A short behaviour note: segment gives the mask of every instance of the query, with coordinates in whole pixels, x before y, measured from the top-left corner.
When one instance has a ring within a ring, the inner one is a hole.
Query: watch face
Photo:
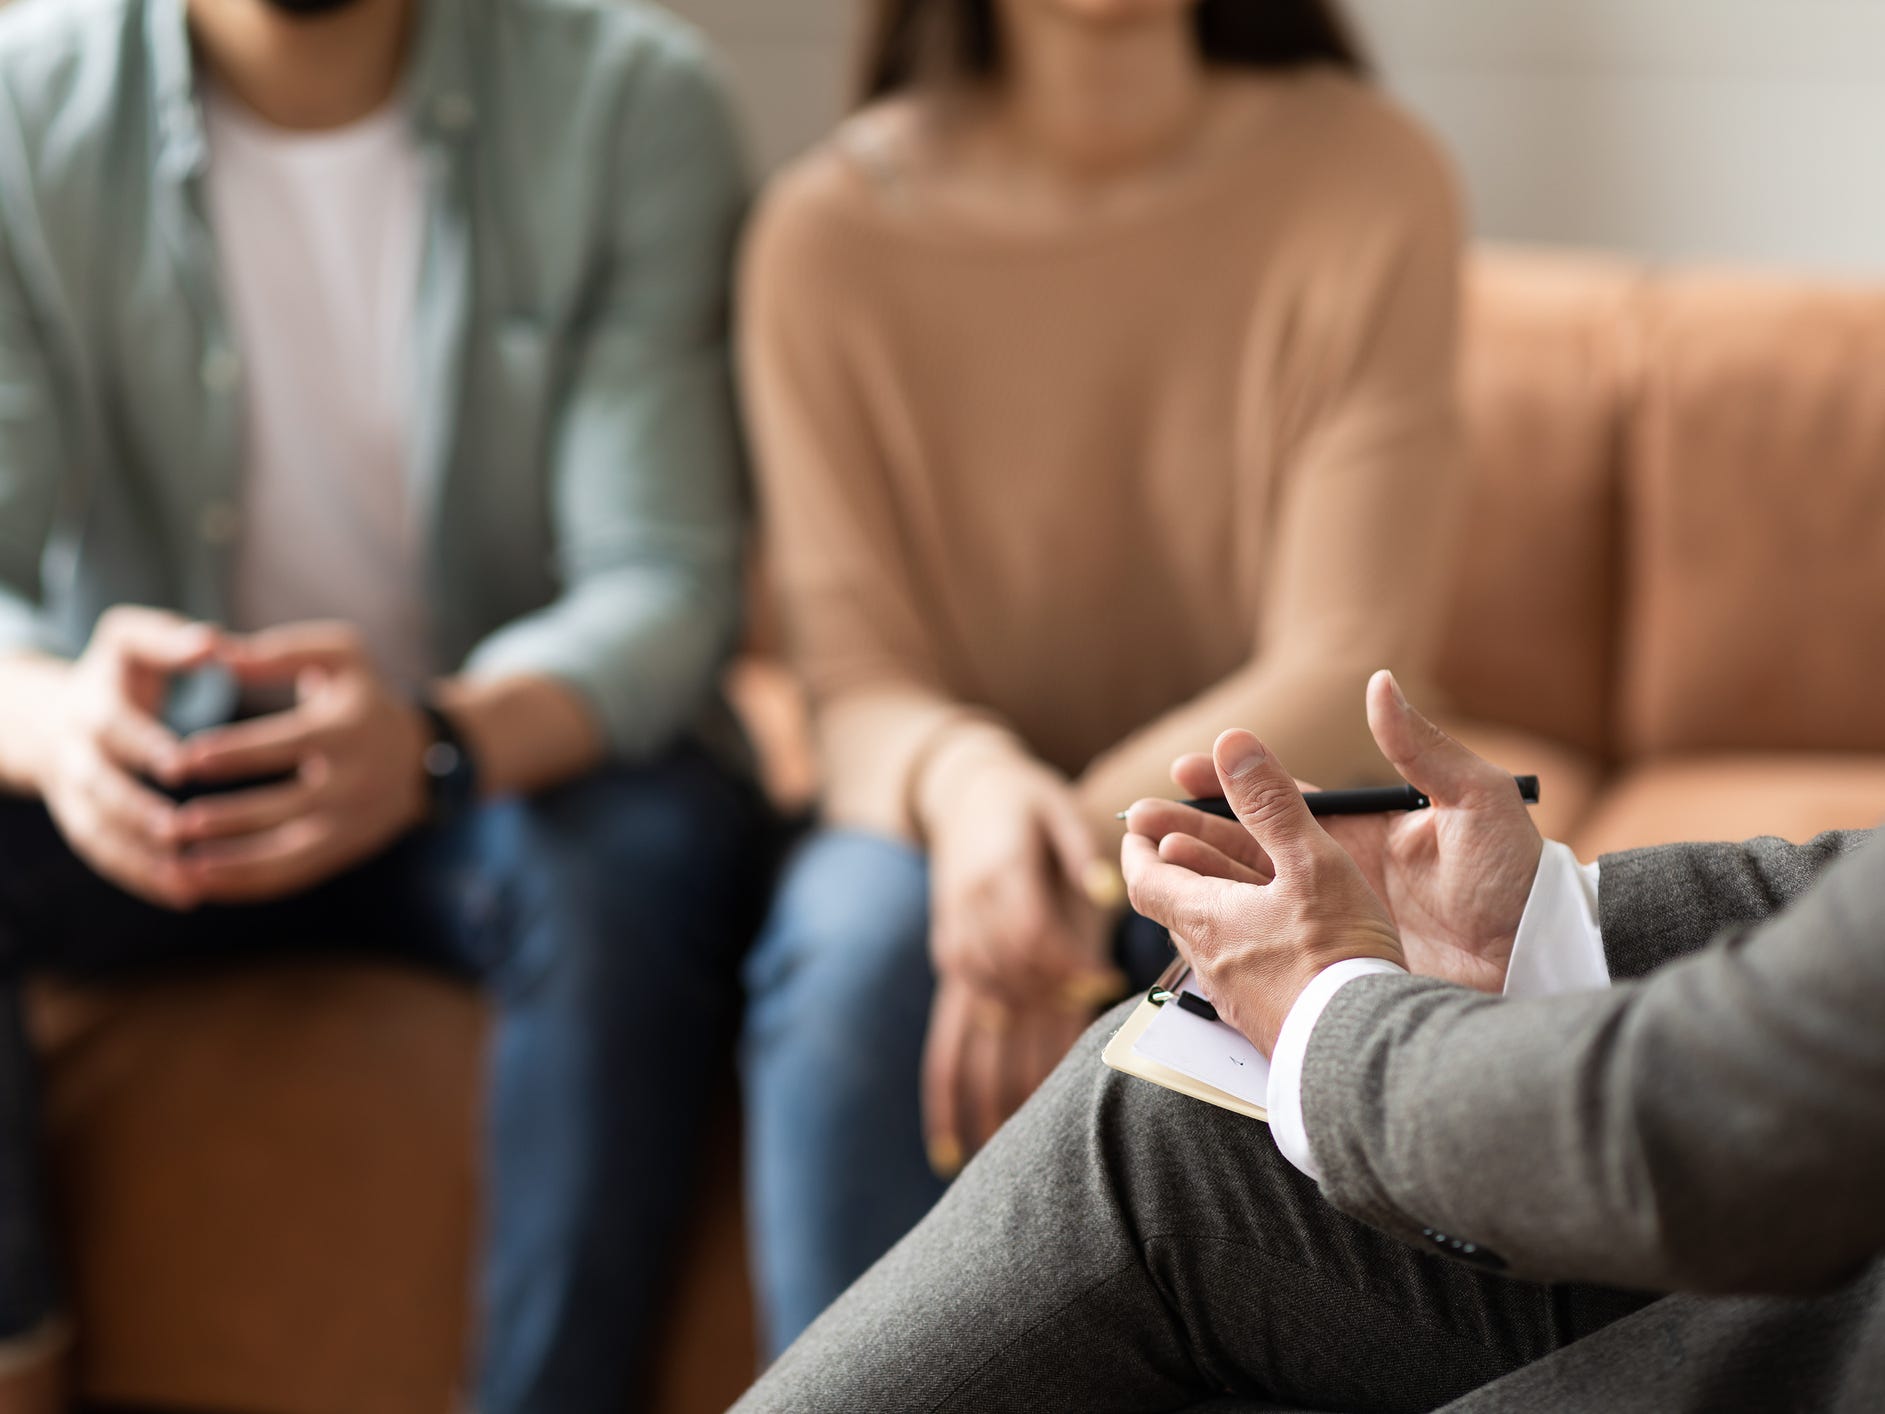
[[[462,755],[458,748],[448,742],[438,741],[428,746],[423,757],[423,766],[428,775],[436,780],[443,780],[452,776],[460,767]]]

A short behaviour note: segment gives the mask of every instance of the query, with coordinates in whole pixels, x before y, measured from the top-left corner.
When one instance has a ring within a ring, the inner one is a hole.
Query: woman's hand
[[[980,764],[926,815],[931,871],[931,951],[938,973],[962,978],[990,996],[1053,995],[1092,1004],[1124,988],[1107,954],[1113,920],[1088,901],[1081,884],[1101,855],[1071,786],[1044,765],[1026,760],[1007,760]]]
[[[961,779],[926,813],[931,865],[931,951],[939,983],[925,1053],[923,1091],[926,1139],[937,1171],[951,1175],[1023,1101],[1060,1060],[1102,1004],[1122,994],[1126,984],[1108,956],[1114,918],[1089,901],[1081,884],[1102,859],[1070,785],[1042,764],[1022,759],[983,763]]]
[[[1409,705],[1390,673],[1380,672],[1368,684],[1368,716],[1377,744],[1403,777],[1433,801],[1431,809],[1391,814],[1325,818],[1321,827],[1348,852],[1390,911],[1413,971],[1495,993],[1503,988],[1512,948],[1539,863],[1543,843],[1508,773],[1468,751]],[[1242,824],[1205,815],[1173,802],[1143,801],[1129,812],[1129,828],[1158,842],[1160,857],[1202,874],[1244,882],[1266,882],[1271,868],[1262,848]],[[1195,755],[1176,762],[1173,775],[1181,790],[1199,798],[1222,793],[1211,758]]]
[[[983,992],[961,978],[940,975],[923,1060],[922,1097],[925,1138],[931,1166],[941,1177],[952,1177],[1055,1068],[1094,1017],[1092,1005],[1058,1001],[1022,1007]]]
[[[1266,1055],[1272,1052],[1286,1016],[1299,995],[1323,968],[1351,958],[1378,958],[1404,966],[1402,943],[1382,902],[1354,860],[1311,816],[1296,782],[1249,732],[1229,731],[1220,736],[1213,756],[1222,789],[1258,850],[1223,855],[1232,872],[1203,872],[1163,857],[1163,848],[1143,833],[1128,834],[1121,855],[1133,907],[1168,928],[1218,1011]]]

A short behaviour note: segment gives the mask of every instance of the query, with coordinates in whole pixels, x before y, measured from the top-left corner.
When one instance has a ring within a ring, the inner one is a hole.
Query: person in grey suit
[[[741,1411],[1254,1410],[1878,1410],[1885,1406],[1885,846],[1864,834],[1645,849],[1580,867],[1539,838],[1508,778],[1425,722],[1384,673],[1369,685],[1369,717],[1387,757],[1436,807],[1398,817],[1316,822],[1287,771],[1247,732],[1225,732],[1212,759],[1188,758],[1173,773],[1189,794],[1222,787],[1240,820],[1220,821],[1167,801],[1135,805],[1123,859],[1135,907],[1167,925],[1223,1016],[1272,1057],[1270,1127],[1103,1068],[1098,1052],[1127,1009],[1104,1018],[921,1225],[833,1306],[737,1406]]]

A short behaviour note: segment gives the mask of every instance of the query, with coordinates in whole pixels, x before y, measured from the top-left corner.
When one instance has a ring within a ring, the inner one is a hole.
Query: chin
[[[1195,8],[1197,0],[1022,0],[1030,8],[1084,24],[1127,27],[1162,20],[1187,13]],[[1261,3],[1261,0],[1247,0],[1247,3]]]

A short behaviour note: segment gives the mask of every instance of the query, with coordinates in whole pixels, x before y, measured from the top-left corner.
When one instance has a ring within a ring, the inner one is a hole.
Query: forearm
[[[71,667],[68,662],[37,653],[13,652],[0,655],[0,792],[35,796],[39,790],[38,768],[49,751],[56,714]]]
[[[1802,846],[1768,837],[1742,843],[1678,844],[1609,855],[1603,861],[1603,886],[1599,899],[1605,948],[1613,977],[1642,977],[1668,962],[1699,950],[1722,928],[1761,922],[1811,887],[1828,866],[1867,843],[1872,832],[1829,832]]]
[[[436,699],[464,735],[478,767],[481,787],[488,796],[537,793],[593,770],[607,755],[607,743],[596,713],[575,688],[550,677],[507,676],[484,679],[460,676],[437,684]]]
[[[1612,990],[1522,1002],[1493,1000],[1421,978],[1371,978],[1346,985],[1329,1004],[1310,1042],[1303,1093],[1309,1133],[1328,1197],[1340,1207],[1419,1244],[1434,1229],[1500,1255],[1516,1275],[1673,1290],[1790,1291],[1833,1284],[1885,1244],[1885,1218],[1875,1194],[1885,1163],[1885,1123],[1873,1098],[1885,1083],[1885,1050],[1876,1020],[1885,974],[1869,923],[1885,900],[1885,857],[1875,851],[1836,869],[1810,898],[1749,934],[1727,933],[1703,953]]]
[[[698,721],[713,696],[738,631],[736,535],[730,529],[714,564],[633,566],[597,575],[540,612],[506,626],[474,649],[459,677],[483,684],[515,679],[547,680],[569,689],[598,728],[607,754],[622,760],[645,760],[666,749]]]
[[[824,817],[832,823],[923,844],[936,813],[945,808],[952,785],[991,761],[1024,763],[1033,760],[1025,745],[995,717],[918,684],[885,683],[866,688],[855,688],[815,701],[814,729],[825,780]]]
[[[1120,833],[1115,814],[1140,798],[1172,795],[1171,764],[1186,753],[1209,753],[1217,736],[1228,727],[1244,727],[1257,733],[1302,778],[1330,788],[1395,780],[1369,733],[1363,697],[1369,675],[1381,662],[1296,662],[1260,659],[1141,729],[1089,765],[1076,784],[1084,812],[1106,840]]]

